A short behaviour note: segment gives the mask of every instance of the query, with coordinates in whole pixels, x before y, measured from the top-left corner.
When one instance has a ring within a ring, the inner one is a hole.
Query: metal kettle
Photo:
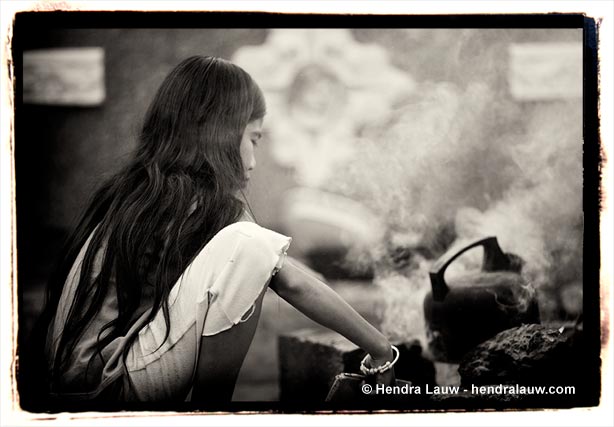
[[[458,363],[465,353],[477,345],[504,330],[528,323],[540,323],[538,304],[534,288],[520,273],[523,262],[517,255],[504,253],[500,247],[496,237],[488,237],[473,242],[458,250],[454,249],[450,250],[435,262],[430,270],[431,290],[426,296],[423,303],[427,334],[428,347],[433,357],[440,362]],[[483,258],[481,271],[459,277],[449,284],[444,277],[446,270],[454,260],[467,251],[478,246],[483,246]]]

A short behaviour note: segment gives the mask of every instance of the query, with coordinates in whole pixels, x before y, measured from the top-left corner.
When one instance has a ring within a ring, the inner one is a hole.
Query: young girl
[[[388,340],[349,306],[310,269],[285,255],[292,239],[255,224],[239,198],[255,166],[254,147],[260,138],[265,105],[260,89],[243,69],[221,58],[191,57],[177,66],[162,83],[146,115],[135,158],[97,191],[70,241],[62,264],[50,283],[47,304],[41,322],[46,332],[45,351],[50,395],[62,401],[185,401],[209,403],[230,400],[242,362],[253,338],[267,287],[312,319],[344,335],[369,353],[363,362],[365,370],[383,384],[393,382],[393,350]]]

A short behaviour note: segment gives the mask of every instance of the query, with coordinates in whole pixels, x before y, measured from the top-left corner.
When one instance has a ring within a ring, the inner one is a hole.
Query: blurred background
[[[582,252],[582,29],[105,29],[44,29],[19,36],[23,54],[23,102],[16,117],[16,159],[20,343],[26,339],[42,306],[44,286],[61,246],[97,186],[131,156],[144,112],[163,79],[177,63],[191,55],[215,55],[231,60],[248,70],[264,91],[268,106],[264,139],[257,149],[258,164],[246,196],[258,223],[294,237],[290,253],[322,272],[333,287],[369,320],[394,339],[425,339],[422,301],[429,290],[428,271],[433,262],[454,244],[495,234],[504,251],[519,255],[525,262],[523,273],[537,289],[542,320],[577,320],[583,309]],[[240,401],[263,401],[279,399],[278,335],[317,326],[268,290],[259,327],[239,379],[234,399]],[[479,266],[479,256],[468,256],[455,266],[457,274]]]

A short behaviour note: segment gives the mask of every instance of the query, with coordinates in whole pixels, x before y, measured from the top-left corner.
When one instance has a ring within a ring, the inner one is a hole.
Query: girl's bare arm
[[[368,322],[332,289],[320,279],[321,276],[291,257],[287,257],[282,268],[273,278],[269,286],[281,297],[307,316],[318,323],[341,334],[370,354],[372,366],[378,366],[392,359],[392,348],[386,337]],[[389,371],[382,376],[375,379],[379,382],[389,383],[394,380],[393,371]]]

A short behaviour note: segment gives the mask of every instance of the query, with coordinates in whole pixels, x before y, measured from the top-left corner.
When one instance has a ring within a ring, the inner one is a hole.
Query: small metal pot
[[[459,250],[447,251],[433,266],[430,273],[432,291],[424,299],[424,312],[429,350],[435,359],[443,362],[458,363],[465,353],[477,345],[504,330],[527,323],[540,323],[538,304],[534,289],[520,273],[522,262],[520,258],[512,254],[505,254],[501,249],[495,237],[487,237],[471,243]],[[482,270],[473,274],[468,274],[448,284],[443,276],[450,264],[466,251],[482,245],[484,252]]]

